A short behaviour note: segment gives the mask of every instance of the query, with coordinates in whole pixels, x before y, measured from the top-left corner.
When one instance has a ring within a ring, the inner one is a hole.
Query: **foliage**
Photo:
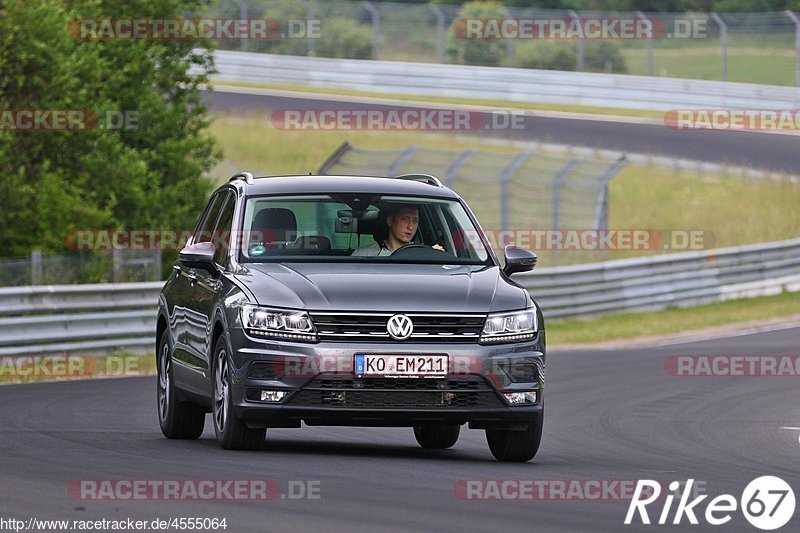
[[[13,0],[0,4],[0,110],[88,110],[86,116],[98,116],[100,127],[73,130],[22,131],[0,130],[0,197],[5,201],[0,220],[0,239],[3,256],[27,255],[34,247],[52,253],[66,249],[65,236],[73,229],[102,228],[181,228],[193,225],[210,189],[205,175],[219,156],[207,131],[208,121],[200,98],[199,85],[207,82],[207,74],[213,66],[210,52],[192,52],[199,46],[211,47],[201,40],[128,40],[80,39],[69,24],[76,19],[121,18],[178,18],[197,3],[186,0],[133,0],[122,4],[109,0]],[[127,113],[131,119],[123,129],[106,129],[101,126],[118,113]]]

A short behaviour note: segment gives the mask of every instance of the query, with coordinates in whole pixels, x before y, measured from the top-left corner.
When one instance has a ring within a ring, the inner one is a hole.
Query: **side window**
[[[219,220],[214,231],[213,240],[215,247],[215,252],[214,261],[221,266],[227,266],[231,240],[232,230],[231,226],[233,221],[235,205],[235,195],[229,192],[223,201],[220,202],[222,206]]]
[[[219,216],[225,193],[219,193],[211,199],[209,210],[207,209],[205,217],[198,227],[194,240],[195,243],[206,242],[212,242],[212,231]]]

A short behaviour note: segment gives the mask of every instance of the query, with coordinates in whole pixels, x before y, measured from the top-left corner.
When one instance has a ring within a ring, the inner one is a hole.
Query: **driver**
[[[386,222],[389,229],[387,237],[382,241],[357,248],[353,251],[352,256],[389,256],[396,250],[411,243],[417,231],[419,223],[419,212],[417,206],[406,204],[392,204],[388,209]],[[444,250],[439,244],[432,246],[438,250]]]

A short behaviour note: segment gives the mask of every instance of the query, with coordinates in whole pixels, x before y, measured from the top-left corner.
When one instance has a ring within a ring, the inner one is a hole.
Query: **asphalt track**
[[[0,517],[83,520],[129,518],[147,520],[197,516],[227,518],[227,531],[563,531],[756,531],[738,510],[726,526],[669,526],[623,525],[627,501],[480,501],[455,498],[454,487],[461,480],[631,480],[651,478],[666,482],[691,478],[704,482],[708,495],[731,493],[738,499],[749,481],[763,475],[778,475],[800,492],[799,432],[782,427],[800,427],[800,392],[796,377],[673,377],[663,369],[666,357],[677,354],[798,355],[799,328],[657,348],[614,351],[551,352],[548,359],[546,420],[542,445],[534,462],[502,465],[491,458],[482,432],[465,429],[453,450],[428,452],[417,447],[410,429],[313,428],[270,430],[262,450],[255,452],[225,452],[215,443],[209,417],[205,434],[197,441],[173,441],[163,438],[157,424],[154,377],[0,386],[0,455]],[[319,481],[320,499],[249,501],[85,501],[67,496],[68,482],[84,479],[269,479],[279,481],[285,495],[289,481]],[[781,531],[797,531],[800,512]],[[655,521],[661,507],[650,512]]]
[[[522,129],[478,130],[475,135],[520,141],[535,141],[613,150],[623,152],[664,156],[796,174],[800,174],[800,136],[758,132],[741,132],[714,130],[675,130],[658,123],[637,123],[534,115],[525,117]],[[270,122],[269,112],[276,110],[343,110],[402,109],[392,105],[328,99],[323,94],[312,98],[265,94],[249,94],[214,91],[203,94],[213,112],[240,112],[254,117],[263,112],[264,122]],[[417,104],[412,102],[407,105],[425,108],[425,103]]]

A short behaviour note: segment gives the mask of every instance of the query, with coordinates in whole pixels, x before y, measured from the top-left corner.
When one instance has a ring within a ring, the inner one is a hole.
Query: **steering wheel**
[[[411,243],[403,246],[397,249],[392,252],[392,256],[401,254],[401,251],[404,255],[407,251],[418,250],[424,249],[435,252],[444,253],[443,251],[432,248],[428,245],[416,243]]]

